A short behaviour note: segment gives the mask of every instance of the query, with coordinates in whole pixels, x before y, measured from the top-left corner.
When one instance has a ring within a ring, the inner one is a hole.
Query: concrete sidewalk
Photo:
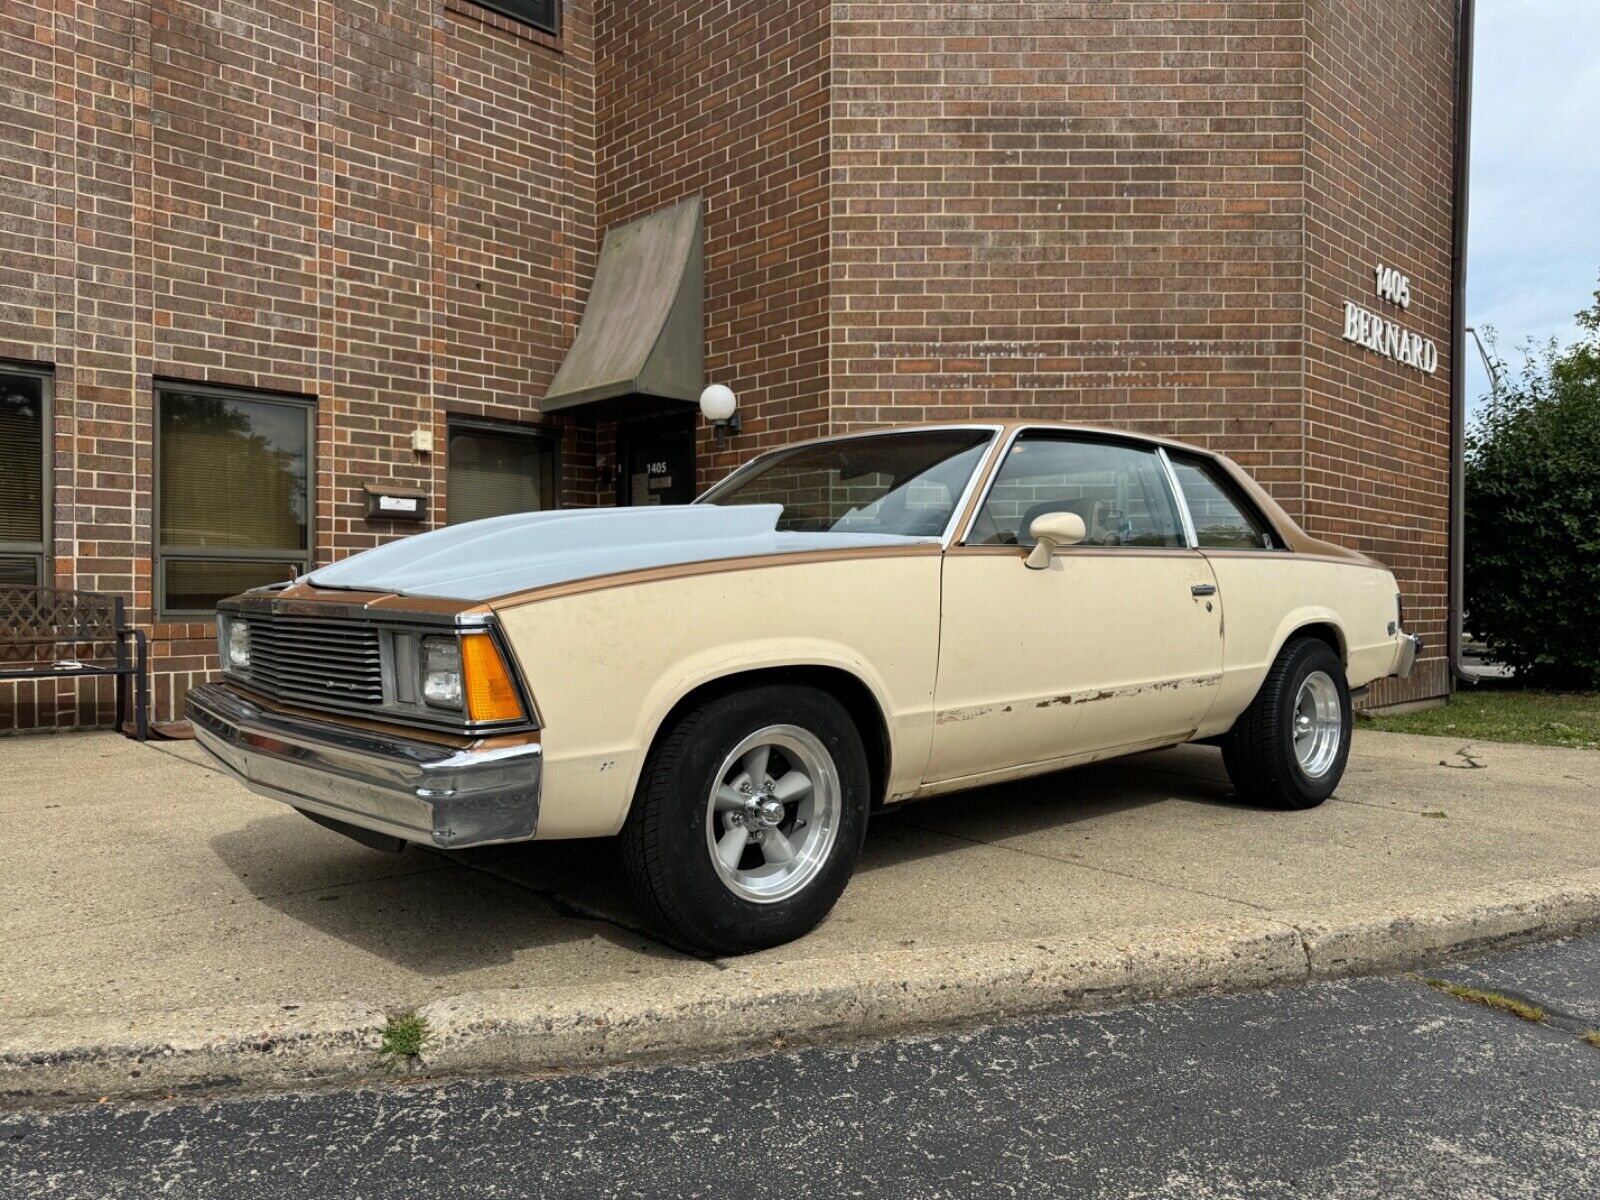
[[[858,874],[829,922],[799,943],[740,960],[709,962],[684,955],[639,932],[608,843],[549,843],[445,855],[414,849],[394,857],[365,849],[237,786],[210,768],[193,743],[136,744],[110,733],[0,740],[0,806],[9,826],[10,867],[0,875],[0,1094],[142,1089],[205,1081],[346,1075],[374,1068],[385,1016],[422,1009],[434,1032],[424,1067],[562,1066],[890,1029],[1396,965],[1585,925],[1600,917],[1600,753],[1361,733],[1340,795],[1312,813],[1267,813],[1233,803],[1217,751],[1194,746],[909,806],[874,820]]]

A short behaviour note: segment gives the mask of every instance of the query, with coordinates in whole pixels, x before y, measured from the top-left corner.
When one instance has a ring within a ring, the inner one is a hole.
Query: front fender
[[[841,670],[860,682],[880,708],[889,737],[892,762],[920,770],[927,757],[938,644],[938,555],[932,554],[808,563],[664,579],[509,606],[500,617],[544,721],[545,781],[540,837],[587,837],[614,834],[625,821],[649,748],[674,707],[699,687],[747,671],[803,666]]]
[[[931,731],[931,689],[920,705],[892,700],[885,680],[863,654],[843,643],[813,638],[787,638],[768,641],[753,641],[702,650],[686,656],[647,694],[631,741],[641,749],[628,781],[629,797],[636,791],[646,753],[675,709],[698,690],[747,674],[787,668],[825,668],[848,674],[869,692],[888,733],[891,771],[903,764],[919,765],[925,758]],[[892,795],[900,782],[897,772],[889,780]],[[904,786],[914,787],[917,779]]]

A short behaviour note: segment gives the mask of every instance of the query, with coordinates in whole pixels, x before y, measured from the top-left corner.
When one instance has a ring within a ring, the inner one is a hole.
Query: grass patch
[[[1459,999],[1509,1013],[1523,1020],[1535,1023],[1545,1021],[1546,1011],[1538,1005],[1496,992],[1438,979],[1424,979],[1427,985]]]
[[[1448,819],[1448,813],[1442,810],[1435,810],[1431,811],[1425,811],[1421,813],[1421,817],[1433,819]]]
[[[1393,716],[1361,714],[1361,726],[1381,731],[1452,737],[1476,741],[1514,742],[1600,750],[1600,693],[1560,693],[1482,685],[1464,685],[1444,707]]]
[[[1582,1035],[1582,1039],[1593,1047],[1600,1048],[1600,1030],[1591,1029],[1587,1031]]]
[[[431,1032],[425,1018],[414,1013],[390,1018],[383,1032],[379,1056],[387,1067],[398,1068],[419,1056],[431,1040]]]

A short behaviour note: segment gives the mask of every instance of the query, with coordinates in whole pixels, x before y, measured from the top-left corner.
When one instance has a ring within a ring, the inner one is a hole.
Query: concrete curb
[[[1102,938],[991,944],[768,964],[735,962],[721,972],[584,988],[511,989],[461,994],[422,1007],[432,1036],[415,1066],[424,1074],[556,1070],[740,1053],[769,1047],[881,1036],[1037,1014],[1097,1008],[1211,991],[1236,991],[1332,977],[1420,967],[1447,958],[1600,927],[1600,870],[1581,875],[1430,896],[1380,910],[1370,905],[1192,926],[1148,928]],[[26,1021],[0,1031],[0,1100],[78,1099],[243,1085],[270,1087],[357,1079],[377,1074],[385,1013],[358,1003],[317,1003],[291,1007],[210,1010],[113,1018],[51,1018]]]
[[[381,1010],[356,1003],[323,1002],[298,1005],[204,1009],[165,1013],[144,1013],[126,1017],[60,1017],[28,1019],[0,1030],[0,1098],[48,1097],[84,1099],[107,1095],[159,1093],[191,1088],[248,1084],[269,1087],[369,1074],[379,1068],[378,1055],[387,1018]]]
[[[1344,907],[1292,920],[1305,946],[1310,977],[1316,978],[1407,969],[1453,957],[1526,941],[1566,936],[1600,924],[1600,869],[1562,878],[1518,881],[1471,890],[1420,897],[1383,912],[1370,905]]]
[[[953,949],[792,962],[769,968],[735,966],[717,974],[594,989],[578,996],[556,989],[486,991],[442,1000],[420,1010],[435,1035],[421,1065],[437,1070],[546,1069],[656,1060],[700,1052],[720,1054],[769,1046],[775,1041],[816,1042],[989,1020],[1029,1013],[1099,1007],[1220,987],[1264,987],[1305,978],[1305,959],[1294,931],[1279,923],[1257,921],[1218,926],[1154,930],[1134,944],[1103,940],[978,945]]]

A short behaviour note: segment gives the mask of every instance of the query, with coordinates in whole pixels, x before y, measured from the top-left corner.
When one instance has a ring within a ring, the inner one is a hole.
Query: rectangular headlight
[[[459,643],[454,637],[427,637],[422,640],[419,667],[421,693],[427,703],[434,706],[461,709],[463,702],[462,661]]]
[[[247,670],[250,663],[250,630],[248,622],[234,617],[221,619],[219,627],[220,652],[225,670]]]

